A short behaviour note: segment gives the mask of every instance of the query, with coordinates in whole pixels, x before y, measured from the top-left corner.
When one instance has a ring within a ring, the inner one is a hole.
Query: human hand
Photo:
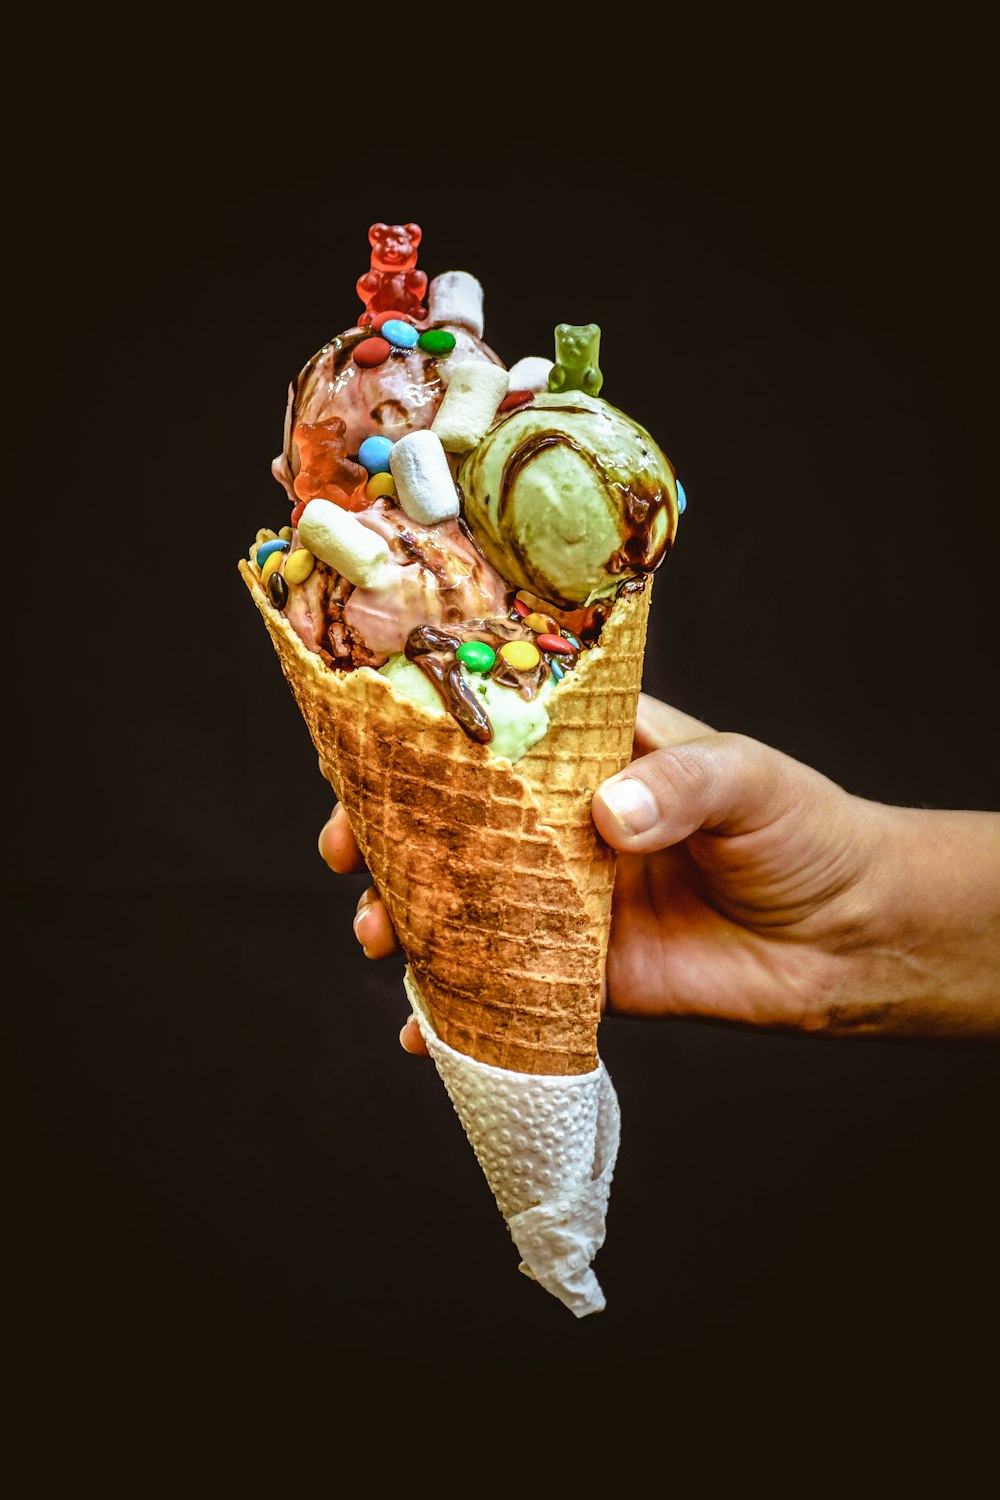
[[[1000,953],[1000,822],[995,815],[896,809],[853,797],[813,769],[744,736],[715,733],[702,723],[643,694],[638,707],[633,763],[596,793],[592,813],[600,834],[620,852],[607,965],[607,1008],[625,1015],[699,1017],[784,1030],[946,1036],[994,1035],[998,1022],[995,976]],[[354,931],[373,959],[397,950],[386,910],[372,887],[360,900]],[[330,867],[341,872],[364,868],[344,813],[338,808],[320,835],[320,850]],[[416,1023],[409,1020],[400,1035],[404,1048],[425,1051]]]

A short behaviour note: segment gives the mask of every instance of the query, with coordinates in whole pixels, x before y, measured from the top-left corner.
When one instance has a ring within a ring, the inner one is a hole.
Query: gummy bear
[[[577,326],[560,323],[555,330],[555,364],[549,375],[549,390],[555,392],[579,388],[591,396],[598,396],[603,383],[603,376],[598,364],[601,332],[599,325],[593,324]]]
[[[346,424],[342,419],[333,418],[316,424],[301,422],[296,424],[293,436],[293,451],[297,451],[299,466],[293,485],[295,493],[303,502],[318,498],[328,500],[346,509],[353,509],[352,498],[367,479],[367,471],[363,467],[346,456]]]
[[[429,281],[425,272],[415,269],[422,232],[417,224],[391,225],[376,223],[368,230],[371,247],[371,269],[356,282],[357,293],[365,305],[365,311],[359,319],[359,326],[368,326],[379,312],[396,311],[417,319],[426,317],[426,308],[421,305]]]

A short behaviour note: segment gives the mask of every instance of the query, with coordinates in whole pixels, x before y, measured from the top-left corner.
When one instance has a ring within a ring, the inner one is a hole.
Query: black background
[[[623,1104],[623,1141],[599,1271],[610,1307],[582,1325],[527,1281],[433,1068],[400,1053],[401,963],[366,964],[349,931],[362,880],[330,876],[314,849],[332,799],[235,565],[260,524],[283,525],[287,507],[267,468],[280,442],[286,382],[324,338],[353,321],[371,220],[418,219],[426,271],[468,267],[486,283],[488,340],[506,360],[548,351],[556,321],[601,323],[605,396],[650,426],[674,461],[690,498],[677,546],[656,590],[645,687],[719,727],[743,730],[800,757],[863,796],[928,806],[996,807],[995,255],[986,113],[975,81],[895,60],[880,73],[849,66],[818,95],[808,73],[784,90],[717,87],[614,134],[581,123],[463,132],[442,104],[405,150],[398,131],[337,133],[320,89],[305,115],[274,106],[195,120],[183,84],[160,96],[91,93],[62,109],[57,144],[23,143],[10,168],[17,221],[7,462],[8,525],[35,516],[6,583],[19,767],[9,786],[11,956],[26,975],[10,996],[14,1165],[9,1179],[17,1372],[31,1409],[83,1427],[100,1450],[107,1412],[135,1435],[152,1412],[216,1426],[255,1397],[313,1415],[346,1442],[345,1416],[368,1416],[424,1453],[425,1421],[524,1424],[541,1446],[579,1441],[541,1430],[539,1408],[661,1421],[678,1437],[696,1415],[710,1426],[706,1458],[746,1419],[759,1436],[803,1426],[824,1447],[862,1429],[974,1433],[986,1391],[976,1370],[996,1340],[997,1053],[973,1046],[804,1042],[691,1024],[606,1023],[601,1045]]]

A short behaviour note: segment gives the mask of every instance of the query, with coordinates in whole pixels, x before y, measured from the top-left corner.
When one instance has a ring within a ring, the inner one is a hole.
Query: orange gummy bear
[[[346,456],[346,424],[340,417],[317,423],[298,422],[294,429],[293,440],[299,456],[299,470],[293,482],[295,493],[303,501],[321,497],[349,510],[355,508],[353,501],[358,491],[368,479],[367,470]],[[364,504],[364,494],[361,488],[361,503]]]

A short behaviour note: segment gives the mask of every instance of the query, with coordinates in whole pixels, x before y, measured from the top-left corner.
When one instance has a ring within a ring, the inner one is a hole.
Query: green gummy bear
[[[598,396],[603,383],[603,376],[599,367],[600,327],[594,323],[586,325],[559,324],[555,330],[555,364],[549,376],[548,389],[554,392],[579,389],[592,396]]]

